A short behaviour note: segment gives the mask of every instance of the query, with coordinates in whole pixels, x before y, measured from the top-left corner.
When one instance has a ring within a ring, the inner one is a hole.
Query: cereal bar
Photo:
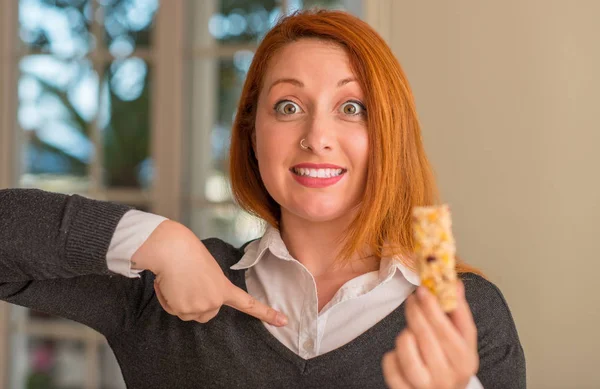
[[[455,256],[456,248],[451,229],[451,219],[449,207],[445,205],[440,206],[414,207],[413,212],[412,222],[415,241],[415,253],[417,257],[417,269],[420,276],[422,285],[426,286],[437,298],[445,312],[451,312],[456,306],[456,283]]]

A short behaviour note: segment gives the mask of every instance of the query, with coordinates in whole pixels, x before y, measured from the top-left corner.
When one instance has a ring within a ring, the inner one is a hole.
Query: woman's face
[[[360,203],[365,187],[367,171],[368,141],[363,92],[351,68],[348,56],[343,48],[335,44],[314,39],[303,39],[285,46],[271,59],[259,97],[255,127],[256,131],[255,150],[262,179],[269,193],[281,207],[283,218],[296,216],[311,222],[330,221],[349,214]]]

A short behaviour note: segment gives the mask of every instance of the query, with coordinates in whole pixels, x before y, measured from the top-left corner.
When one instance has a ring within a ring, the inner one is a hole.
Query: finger
[[[170,314],[174,316],[177,316],[175,312],[173,310],[168,304],[161,291],[158,283],[155,279],[154,282],[154,287],[157,298],[159,302],[165,311]]]
[[[415,335],[408,329],[402,332],[397,338],[396,343],[396,350],[395,354],[399,363],[399,365],[408,383],[417,388],[431,387],[432,381],[432,377],[425,364],[420,353]]]
[[[430,373],[434,375],[441,374],[449,369],[449,365],[441,345],[438,340],[436,334],[425,315],[420,307],[415,295],[410,295],[406,302],[406,316],[408,327],[415,336],[422,358]]]
[[[392,389],[411,389],[411,387],[403,377],[401,371],[399,364],[394,351],[386,353],[382,359],[382,368],[385,382],[388,387]]]
[[[260,302],[240,288],[232,284],[230,284],[224,303],[226,305],[255,317],[270,324],[277,326],[285,326],[289,320],[287,318],[283,313],[279,312],[268,306]]]
[[[473,357],[473,350],[465,338],[463,338],[447,315],[442,309],[435,297],[425,287],[420,287],[417,292],[418,300],[418,306],[429,326],[433,330],[435,337],[439,343],[448,363],[452,366],[454,371],[463,371],[466,365],[471,365],[471,360]]]
[[[473,319],[472,313],[465,296],[464,284],[461,279],[457,281],[457,307],[453,312],[449,314],[449,318],[462,336],[469,344],[473,348],[477,351],[477,329]]]

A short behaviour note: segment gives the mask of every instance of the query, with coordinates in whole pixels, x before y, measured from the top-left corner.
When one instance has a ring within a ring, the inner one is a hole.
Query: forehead
[[[344,73],[349,76],[353,75],[353,71],[350,63],[350,59],[346,50],[343,46],[335,42],[312,38],[305,38],[300,40],[290,43],[281,48],[271,59],[268,65],[265,75],[265,80],[287,76],[293,74],[311,76],[316,71],[320,73],[331,71],[335,71],[339,74]]]

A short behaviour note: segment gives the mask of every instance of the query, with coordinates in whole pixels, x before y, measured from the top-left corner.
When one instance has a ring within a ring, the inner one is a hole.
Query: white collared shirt
[[[306,360],[338,348],[354,339],[381,320],[400,305],[415,289],[419,282],[418,277],[396,261],[386,258],[382,259],[379,271],[364,274],[345,283],[319,313],[315,279],[305,266],[290,255],[276,228],[268,227],[262,238],[249,244],[242,259],[230,269],[237,270],[246,269],[246,283],[249,294],[265,304],[286,314],[290,323],[282,328],[264,324],[271,334],[292,351]]]
[[[305,266],[290,255],[277,229],[268,227],[262,238],[247,245],[243,257],[230,269],[237,270],[246,269],[245,275],[248,293],[261,302],[286,314],[289,319],[288,325],[280,328],[263,323],[269,332],[284,345],[302,358],[309,359],[343,346],[362,334],[402,304],[420,283],[418,275],[407,268],[398,261],[391,258],[382,258],[379,270],[361,275],[345,283],[318,313],[317,289],[315,279]],[[133,210],[126,213],[117,227],[107,254],[108,270],[130,277],[138,277],[139,271],[131,269],[130,258],[157,226],[165,219],[159,216]],[[466,389],[480,389],[484,388],[474,375]]]

